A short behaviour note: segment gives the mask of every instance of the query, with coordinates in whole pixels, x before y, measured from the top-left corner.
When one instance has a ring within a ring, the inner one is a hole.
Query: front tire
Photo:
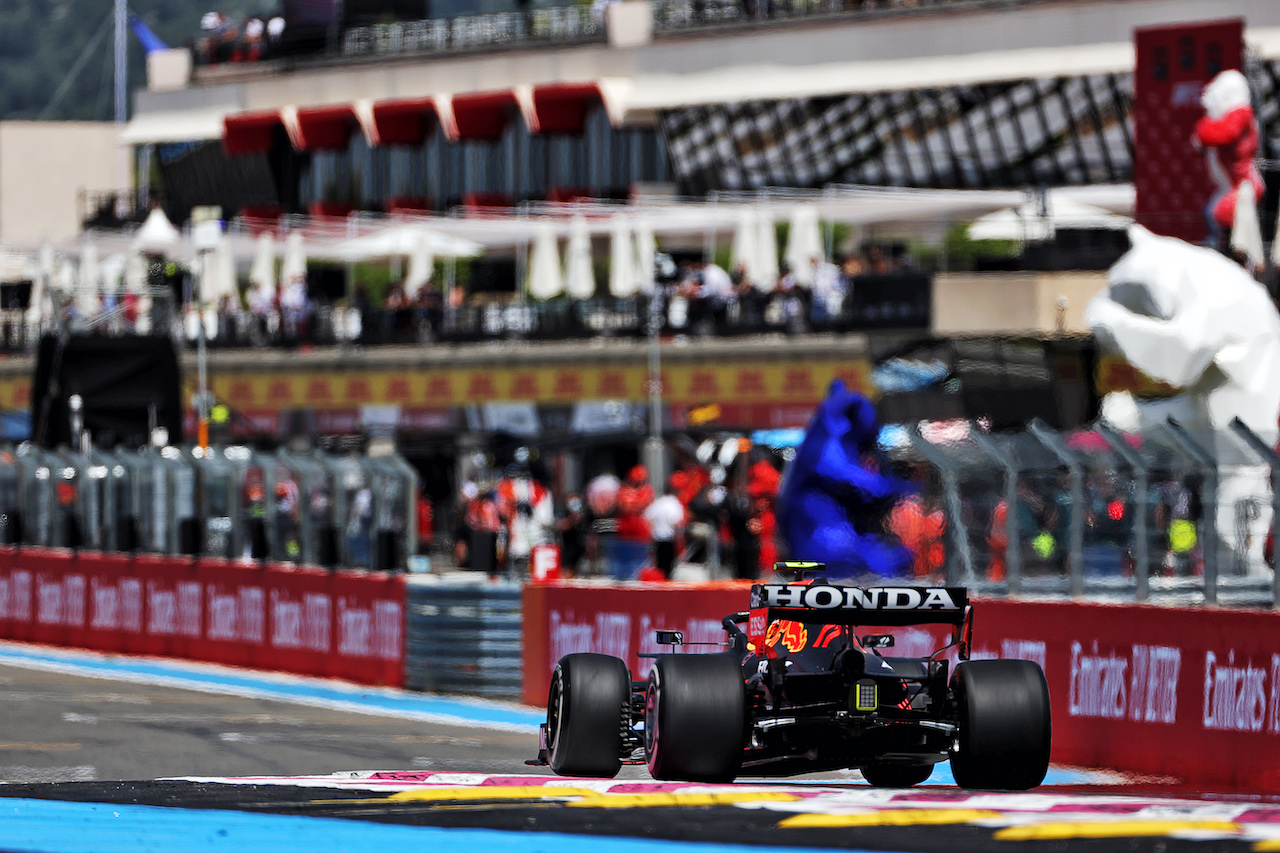
[[[926,781],[933,773],[933,764],[923,765],[871,765],[860,769],[867,783],[875,787],[894,788],[902,788],[911,787]]]
[[[952,689],[958,712],[959,734],[956,749],[951,760],[952,771],[958,786],[965,788],[1012,790],[1026,790],[1040,785],[1046,774],[1050,758],[1051,722],[1048,686],[1041,668],[1035,662],[1012,660],[966,661],[958,666],[952,681]]]
[[[744,679],[738,662],[728,654],[660,656],[651,671],[646,696],[645,731],[645,757],[651,776],[661,780],[729,782],[736,777],[741,767],[746,716]]]
[[[623,716],[631,703],[631,675],[622,659],[600,654],[580,653],[568,655],[561,659],[553,672],[548,698],[547,719],[547,745],[548,763],[558,775],[614,778],[621,768]]]

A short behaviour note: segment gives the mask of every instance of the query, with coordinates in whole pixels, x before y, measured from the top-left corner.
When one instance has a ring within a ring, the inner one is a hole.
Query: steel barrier
[[[508,582],[492,584],[483,578],[442,579],[428,577],[411,579],[408,586],[406,665],[406,687],[418,690],[518,700],[522,687],[522,645],[521,584]]]

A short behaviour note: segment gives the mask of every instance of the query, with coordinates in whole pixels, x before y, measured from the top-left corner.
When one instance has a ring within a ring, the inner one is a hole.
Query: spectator
[[[810,318],[814,326],[825,326],[833,324],[840,319],[846,295],[847,284],[838,267],[815,255],[810,260],[812,268],[812,300]]]
[[[260,282],[255,281],[250,286],[248,294],[248,305],[251,316],[250,341],[258,347],[273,340],[279,328],[279,321],[275,295],[267,290]]]
[[[480,496],[476,483],[469,481],[464,482],[459,491],[453,534],[453,548],[455,565],[460,568],[468,568],[470,564],[470,547],[472,536],[471,520],[475,513],[474,505]]]
[[[728,307],[735,294],[732,278],[724,269],[713,263],[703,262],[700,268],[701,294],[704,309],[703,316],[704,321],[702,329],[696,330],[704,333],[714,333],[724,328]]]
[[[550,494],[544,486],[533,478],[528,470],[518,465],[510,465],[497,489],[498,513],[506,532],[506,561],[509,572],[516,577],[528,576],[528,564],[533,547],[547,542],[555,523]]]
[[[633,578],[647,558],[650,530],[643,513],[653,501],[654,496],[652,487],[648,482],[648,471],[644,466],[636,465],[630,471],[627,479],[618,491],[617,508],[617,537],[610,560],[610,570],[617,578],[628,579]]]
[[[587,484],[586,501],[591,521],[591,538],[588,544],[588,557],[598,565],[604,562],[604,568],[608,570],[607,561],[617,534],[617,501],[622,482],[611,472],[606,470],[597,475]]]
[[[286,283],[280,298],[280,305],[283,321],[284,338],[289,345],[296,345],[307,336],[310,308],[306,288],[306,279],[301,276],[294,276]]]
[[[427,342],[435,339],[439,333],[443,320],[443,299],[437,286],[433,281],[429,281],[419,288],[414,305],[415,324],[419,342]]]
[[[703,564],[709,577],[716,578],[719,574],[719,533],[721,509],[724,492],[723,488],[711,482],[707,482],[690,502],[688,507],[689,515],[688,533],[690,541],[690,560]]]
[[[560,537],[562,553],[561,557],[562,569],[567,576],[572,578],[578,576],[581,563],[587,552],[587,545],[590,532],[590,524],[585,504],[580,494],[572,493],[566,497],[563,511],[556,524]]]
[[[253,16],[245,24],[243,40],[240,52],[240,59],[244,61],[257,61],[263,56],[265,41],[266,24],[260,16]]]
[[[483,488],[478,488],[477,498],[472,501],[467,523],[471,533],[471,540],[469,546],[469,566],[472,571],[483,572],[489,576],[490,580],[497,580],[501,570],[499,556],[505,557],[505,538],[501,536],[502,528],[500,517],[498,512],[496,491],[491,484]]]
[[[298,484],[289,471],[282,468],[277,471],[274,509],[277,544],[276,558],[296,562],[301,558],[299,518],[300,508]]]
[[[686,520],[685,510],[675,493],[675,489],[669,484],[664,490],[664,494],[648,506],[644,511],[643,515],[649,526],[653,545],[653,558],[655,567],[662,575],[664,579],[670,579],[675,562],[677,537],[683,530]]]

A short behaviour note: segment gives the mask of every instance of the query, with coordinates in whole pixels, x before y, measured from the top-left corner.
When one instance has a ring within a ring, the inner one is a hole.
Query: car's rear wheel
[[[966,661],[957,667],[951,684],[958,714],[959,736],[950,764],[957,784],[963,788],[1022,790],[1033,788],[1043,781],[1049,764],[1051,737],[1051,719],[1048,687],[1042,669],[1035,662],[1012,660]]]
[[[613,778],[621,768],[622,732],[631,701],[631,682],[629,670],[621,659],[606,655],[581,653],[568,655],[561,659],[553,672],[548,696],[547,719],[547,749],[549,765],[559,775]]]
[[[732,781],[740,771],[746,717],[744,680],[738,663],[731,655],[683,655],[658,657],[650,674],[646,696],[645,729],[645,758],[651,774],[655,779],[691,781]]]
[[[876,787],[897,788],[911,787],[927,780],[933,772],[933,764],[922,765],[872,765],[864,767],[860,770],[869,784]]]

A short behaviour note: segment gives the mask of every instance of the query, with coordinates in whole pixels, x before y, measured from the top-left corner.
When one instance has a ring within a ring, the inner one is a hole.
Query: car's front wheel
[[[548,696],[547,719],[547,755],[551,769],[559,775],[613,778],[621,768],[622,733],[631,700],[631,681],[629,671],[622,660],[608,655],[580,653],[568,655],[561,659],[553,672]]]
[[[1026,790],[1041,784],[1046,774],[1050,758],[1051,724],[1049,692],[1043,670],[1035,662],[1015,660],[966,661],[957,667],[952,682],[952,693],[957,707],[959,730],[957,743],[951,759],[952,772],[958,785],[965,788],[1016,790]]]
[[[651,774],[655,779],[690,781],[732,781],[740,771],[746,718],[744,681],[738,662],[728,654],[676,655],[659,657],[650,673],[646,696],[645,727],[645,758]]]

